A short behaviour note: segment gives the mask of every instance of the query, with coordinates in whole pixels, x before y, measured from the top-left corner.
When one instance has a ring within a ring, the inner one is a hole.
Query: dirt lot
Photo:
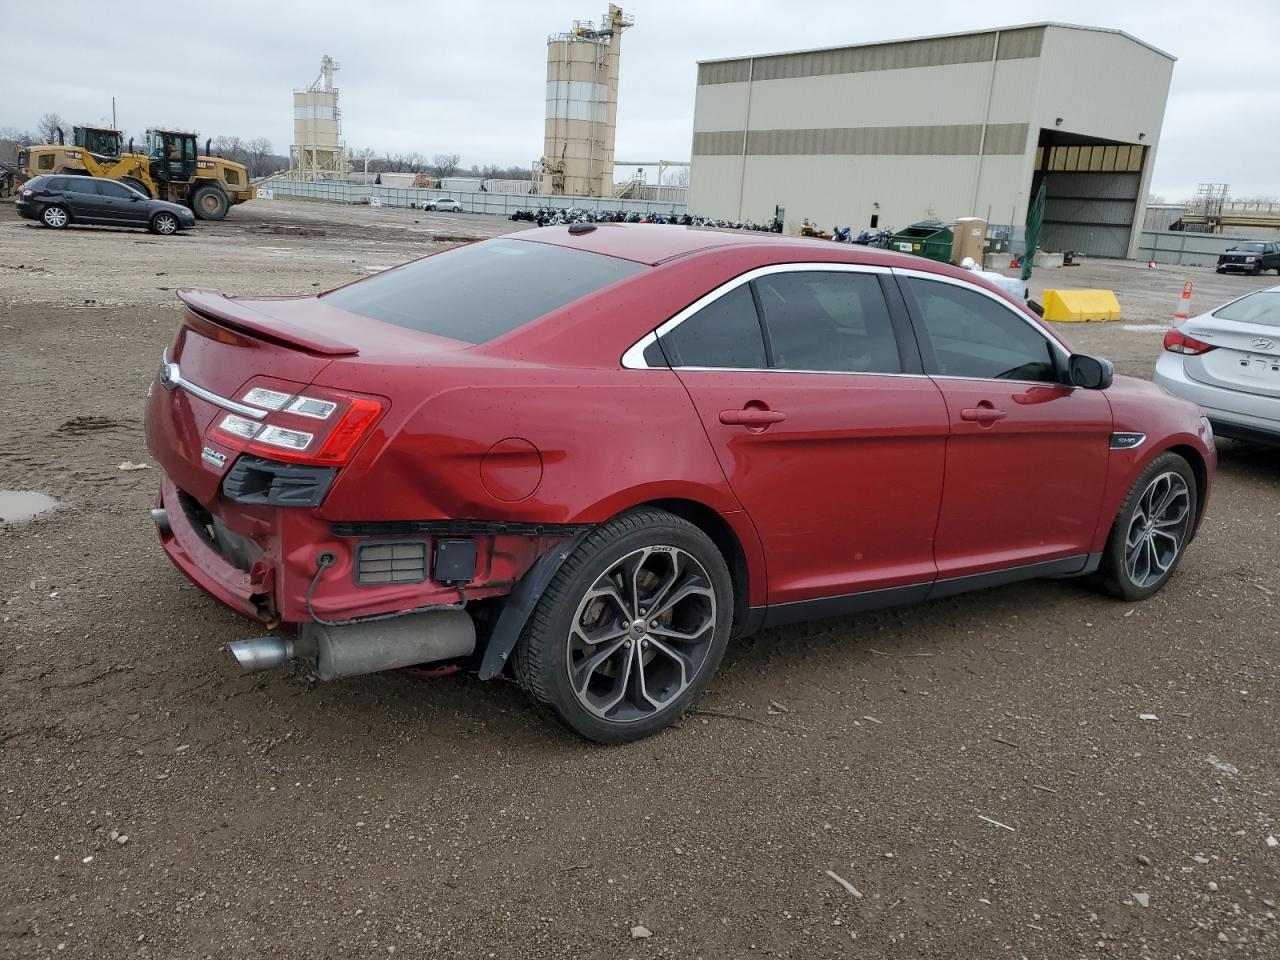
[[[196,591],[162,558],[146,513],[158,481],[155,469],[120,470],[122,462],[148,463],[140,422],[142,396],[178,318],[171,289],[191,284],[238,292],[310,292],[432,249],[433,238],[504,233],[505,220],[259,201],[177,239],[90,228],[57,233],[28,225],[0,204],[0,487],[44,490],[63,503],[52,515],[0,529],[0,957],[87,957],[868,958],[1276,957],[1280,952],[1280,852],[1264,842],[1280,832],[1280,657],[1275,626],[1280,598],[1280,453],[1226,443],[1206,525],[1170,588],[1144,605],[1116,604],[1072,582],[1037,582],[901,609],[766,632],[735,646],[698,713],[654,740],[618,749],[588,746],[543,721],[510,683],[387,674],[322,686],[288,675],[243,676],[222,647],[253,628]],[[1168,318],[1184,277],[1195,279],[1197,308],[1273,280],[1216,277],[1211,271],[1096,263],[1036,277],[1051,284],[1115,287],[1127,319],[1068,331],[1079,347],[1114,357],[1123,373],[1149,374]],[[862,895],[851,895],[824,871],[846,878]]]

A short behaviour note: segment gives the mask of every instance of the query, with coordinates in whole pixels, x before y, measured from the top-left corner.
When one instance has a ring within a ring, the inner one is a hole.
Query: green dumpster
[[[894,234],[889,241],[889,249],[900,252],[916,255],[946,263],[950,260],[953,242],[953,231],[943,222],[936,220],[924,220]]]

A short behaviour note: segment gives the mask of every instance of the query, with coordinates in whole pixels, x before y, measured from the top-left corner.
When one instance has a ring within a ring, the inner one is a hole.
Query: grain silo
[[[322,56],[320,75],[305,90],[295,90],[293,95],[294,113],[294,141],[291,147],[291,175],[298,179],[308,180],[345,178],[350,168],[345,146],[341,138],[341,113],[338,103],[339,90],[333,85],[333,74],[340,67],[330,56]]]
[[[570,31],[548,37],[546,112],[544,152],[539,165],[541,173],[540,193],[583,196],[608,196],[612,189],[620,44],[622,32],[634,22],[612,3],[599,26],[587,21],[575,21]]]

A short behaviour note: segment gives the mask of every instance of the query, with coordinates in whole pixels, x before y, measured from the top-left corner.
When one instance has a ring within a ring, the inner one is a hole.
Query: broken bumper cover
[[[199,533],[175,484],[166,476],[162,482],[159,505],[168,523],[157,525],[162,547],[172,563],[195,584],[215,599],[245,616],[270,624],[274,621],[269,605],[273,583],[273,574],[270,566],[245,572],[222,557]]]

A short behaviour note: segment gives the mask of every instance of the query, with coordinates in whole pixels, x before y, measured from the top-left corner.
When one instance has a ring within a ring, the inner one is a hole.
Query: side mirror
[[[1068,363],[1068,379],[1071,385],[1087,389],[1102,390],[1111,386],[1114,378],[1114,366],[1109,360],[1082,354],[1071,354]]]

